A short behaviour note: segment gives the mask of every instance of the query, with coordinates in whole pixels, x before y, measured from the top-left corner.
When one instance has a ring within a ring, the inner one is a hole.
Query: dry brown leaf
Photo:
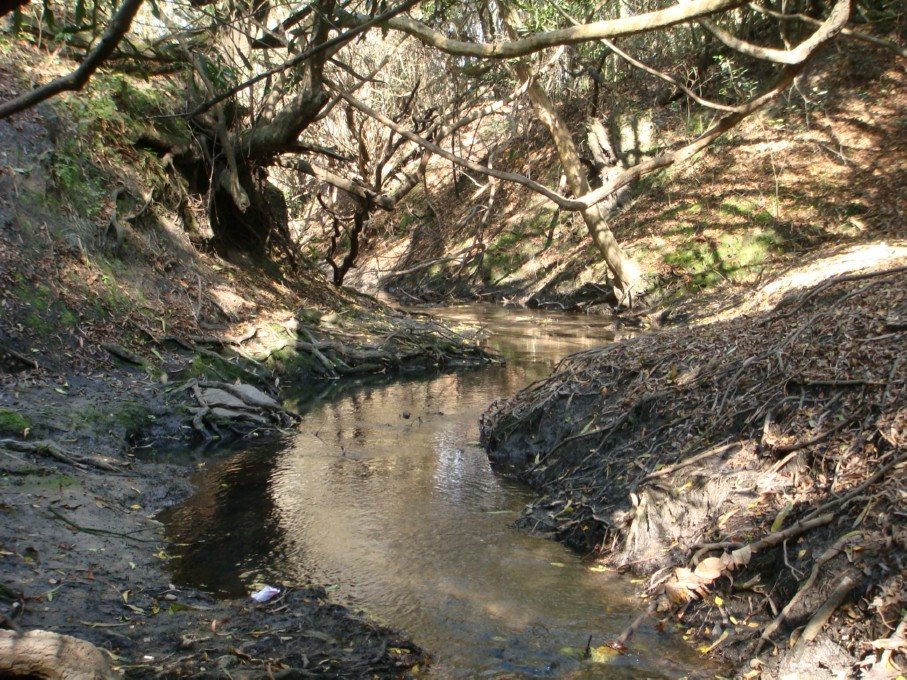
[[[729,554],[725,552],[720,559],[727,570],[734,570],[746,566],[750,561],[752,557],[752,551],[751,546],[747,545],[733,551]]]
[[[670,581],[665,584],[665,592],[670,600],[676,604],[685,604],[690,601],[696,599],[696,595],[680,583],[676,581]]]
[[[722,559],[717,557],[708,557],[700,562],[695,569],[695,575],[710,583],[721,576],[725,572],[726,566]]]

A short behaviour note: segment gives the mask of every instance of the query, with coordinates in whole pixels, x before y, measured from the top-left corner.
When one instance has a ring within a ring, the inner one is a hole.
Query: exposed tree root
[[[43,630],[34,630],[24,633],[0,629],[0,676],[6,677],[37,678],[43,680],[113,680],[118,677],[110,669],[103,654],[92,644],[80,639]]]
[[[81,469],[91,467],[110,472],[121,472],[122,468],[115,464],[93,457],[85,456],[65,451],[55,443],[47,440],[35,441],[30,442],[11,439],[1,439],[0,447],[14,451],[49,456],[59,461]]]

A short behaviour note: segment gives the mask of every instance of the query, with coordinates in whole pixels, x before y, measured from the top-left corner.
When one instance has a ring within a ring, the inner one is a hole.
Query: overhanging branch
[[[290,59],[247,80],[204,102],[186,114],[180,114],[191,118],[199,115],[209,110],[217,104],[233,96],[239,92],[283,71],[296,66],[313,57],[344,44],[359,34],[394,17],[418,4],[421,0],[405,0],[400,4],[387,11],[377,15],[358,25],[295,56]]]
[[[426,44],[452,55],[482,58],[506,59],[525,56],[552,47],[576,44],[604,38],[613,38],[649,32],[683,23],[743,5],[747,0],[691,0],[664,9],[624,18],[600,21],[556,30],[537,33],[516,40],[490,43],[477,43],[448,38],[445,34],[409,17],[398,16],[386,22],[389,28],[410,34]],[[337,12],[344,26],[363,26],[368,17],[364,15],[342,12]]]
[[[894,52],[900,56],[907,58],[907,50],[896,43],[868,34],[853,30],[846,27],[841,29],[841,34],[849,38],[875,45]],[[753,10],[784,21],[800,21],[814,25],[821,26],[823,21],[801,13],[793,14],[786,14],[774,11],[752,2],[747,5]]]
[[[729,48],[754,58],[782,64],[794,65],[804,62],[819,45],[825,42],[841,31],[845,26],[850,17],[851,7],[850,2],[838,2],[833,7],[828,17],[812,35],[792,49],[786,50],[765,47],[747,42],[725,31],[707,19],[701,19],[699,23]]]
[[[352,97],[327,79],[324,83],[350,105],[426,149],[456,164],[484,175],[521,185],[546,197],[564,210],[581,211],[589,209],[641,176],[686,160],[707,147],[722,135],[735,127],[746,118],[762,109],[777,98],[793,81],[819,46],[831,38],[840,30],[850,13],[851,0],[838,0],[824,28],[805,42],[809,44],[809,51],[800,62],[788,65],[781,73],[775,84],[765,93],[738,107],[736,111],[722,118],[712,127],[690,143],[629,168],[601,187],[576,198],[568,198],[535,181],[517,173],[499,171],[460,157],[425,139],[403,128],[385,116]],[[820,34],[820,39],[812,40]]]
[[[6,118],[14,114],[30,108],[64,91],[77,91],[82,89],[97,69],[114,51],[130,28],[132,21],[144,0],[125,0],[112,18],[106,32],[98,44],[86,57],[76,70],[69,74],[56,79],[10,101],[0,105],[0,119]]]
[[[284,168],[295,169],[362,199],[368,199],[380,208],[387,210],[393,210],[395,206],[395,201],[387,195],[379,195],[372,189],[354,181],[336,174],[331,171],[299,158],[293,159],[281,159],[279,165]]]

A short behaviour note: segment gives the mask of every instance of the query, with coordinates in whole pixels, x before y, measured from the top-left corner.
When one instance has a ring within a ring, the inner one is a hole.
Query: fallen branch
[[[129,539],[137,542],[148,543],[156,542],[154,539],[144,539],[135,537],[132,533],[137,533],[142,531],[146,531],[149,529],[141,529],[134,532],[126,533],[91,527],[81,525],[66,517],[52,506],[48,506],[47,509],[55,518],[63,522],[72,528],[78,531],[95,535],[106,535]]]
[[[138,355],[127,350],[118,344],[108,343],[102,343],[100,346],[112,355],[126,362],[139,366],[144,366],[146,362],[143,358]]]
[[[748,548],[753,553],[772,547],[812,529],[829,524],[834,520],[834,513],[828,513],[816,517],[808,516],[784,530],[770,533],[761,539],[747,545],[743,545],[742,548]],[[731,548],[741,549],[741,544],[737,542],[719,542],[701,545],[692,558],[693,564],[697,563],[700,557],[708,552],[721,549]]]
[[[5,345],[0,344],[0,355],[6,355],[32,368],[36,369],[40,368],[38,362],[33,358],[17,351]]]
[[[55,443],[47,440],[29,442],[10,439],[4,439],[0,441],[0,446],[10,450],[27,453],[47,455],[61,462],[80,468],[93,467],[110,472],[121,472],[121,468],[114,464],[91,457],[83,456],[65,451]]]
[[[813,615],[803,631],[792,652],[792,656],[796,661],[804,652],[807,645],[815,639],[835,611],[859,582],[854,570],[849,570],[843,574],[836,586],[826,600]]]
[[[901,266],[890,269],[859,274],[852,274],[835,277],[827,280],[820,285],[810,289],[797,297],[792,302],[793,306],[777,316],[776,318],[782,319],[790,317],[794,314],[809,300],[824,292],[829,288],[835,285],[847,282],[895,275],[900,273],[907,272],[907,266]]]
[[[755,650],[755,655],[759,654],[765,643],[770,641],[771,636],[784,622],[794,607],[810,589],[817,579],[821,568],[844,550],[849,541],[858,538],[862,538],[862,532],[852,532],[841,537],[819,557],[815,561],[810,575],[783,609],[771,623],[767,625],[761,634],[761,638]]]
[[[723,455],[732,449],[740,450],[743,446],[738,442],[732,442],[712,447],[702,452],[680,462],[672,466],[658,470],[648,475],[641,480],[639,484],[661,477],[671,474],[679,470],[716,455]]]
[[[645,611],[641,612],[631,624],[622,633],[616,640],[607,646],[622,652],[627,650],[627,644],[638,629],[644,620],[655,613],[657,606],[657,602],[653,601]]]

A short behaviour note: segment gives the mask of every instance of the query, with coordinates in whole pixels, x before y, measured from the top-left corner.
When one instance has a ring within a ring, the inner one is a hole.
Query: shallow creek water
[[[175,581],[228,596],[247,595],[254,584],[298,585],[312,583],[327,586],[333,599],[404,632],[433,655],[431,677],[493,677],[502,673],[547,677],[595,678],[696,676],[704,672],[702,661],[676,637],[644,625],[632,641],[631,651],[604,665],[581,662],[574,657],[592,635],[595,646],[618,636],[640,611],[629,579],[597,570],[561,545],[514,529],[512,523],[533,494],[524,486],[493,471],[478,441],[478,418],[490,402],[548,374],[562,356],[613,340],[609,323],[591,318],[472,305],[438,310],[443,318],[480,324],[493,333],[488,343],[506,357],[508,364],[449,374],[339,387],[321,394],[299,389],[299,405],[304,414],[298,433],[277,444],[248,446],[218,460],[207,460],[196,480],[199,491],[185,503],[161,515],[177,557],[173,563]]]

